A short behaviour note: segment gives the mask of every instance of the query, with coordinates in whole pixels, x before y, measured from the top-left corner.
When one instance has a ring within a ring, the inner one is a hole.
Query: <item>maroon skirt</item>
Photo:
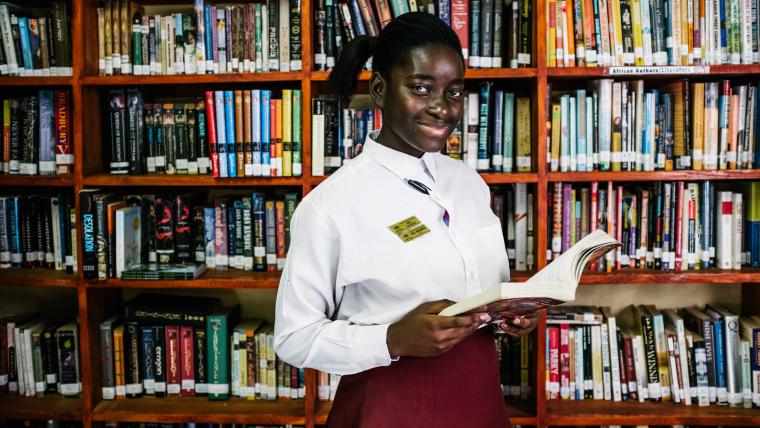
[[[486,326],[461,342],[446,354],[436,357],[422,358],[404,357],[388,366],[375,368],[357,374],[342,376],[328,420],[329,428],[380,428],[423,427],[427,428],[468,427],[478,428],[509,427],[504,400],[499,380],[498,362],[491,328]]]

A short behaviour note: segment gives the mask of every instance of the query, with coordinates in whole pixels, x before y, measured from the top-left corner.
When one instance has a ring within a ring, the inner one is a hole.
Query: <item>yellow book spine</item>
[[[557,63],[556,24],[556,0],[550,0],[545,2],[546,7],[547,29],[548,27],[546,44],[548,48],[547,55],[547,67],[556,67]]]
[[[573,4],[572,0],[566,0],[562,3],[566,4],[564,9],[563,7],[563,29],[567,30],[563,33],[563,48],[565,51],[565,66],[570,67],[575,67],[575,55],[576,57],[574,38],[574,34],[573,9]]]
[[[126,398],[126,392],[125,370],[124,361],[123,332],[123,326],[118,326],[113,328],[113,341],[114,363],[114,375],[116,390],[116,398]]]
[[[288,89],[283,89],[282,94],[282,168],[282,176],[292,176],[292,166],[293,162],[292,155],[292,90]]]
[[[704,83],[694,83],[692,86],[692,99],[691,97],[692,106],[691,111],[693,116],[692,125],[692,164],[694,170],[703,170],[703,164],[704,129]]]
[[[611,0],[612,19],[615,35],[615,65],[619,66],[623,66],[623,57],[624,49],[623,44],[622,23],[620,11],[620,0]]]
[[[530,98],[525,97],[521,97],[516,99],[517,113],[517,172],[530,172],[531,168],[531,139],[530,104]]]
[[[632,25],[633,27],[632,31],[634,50],[634,64],[637,66],[644,66],[644,58],[643,37],[641,21],[641,4],[640,0],[631,0]]]
[[[561,142],[561,128],[560,124],[561,118],[561,105],[558,103],[552,103],[551,120],[551,157],[550,170],[553,172],[559,171],[560,150]]]

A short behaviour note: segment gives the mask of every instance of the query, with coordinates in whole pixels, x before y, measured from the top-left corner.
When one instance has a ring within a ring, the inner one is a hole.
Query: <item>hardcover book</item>
[[[621,245],[619,241],[615,240],[604,231],[597,229],[578,242],[524,283],[502,283],[453,305],[448,307],[438,314],[442,316],[451,316],[474,312],[488,312],[493,319],[522,316],[550,307],[573,301],[578,284],[583,270],[588,263]]]

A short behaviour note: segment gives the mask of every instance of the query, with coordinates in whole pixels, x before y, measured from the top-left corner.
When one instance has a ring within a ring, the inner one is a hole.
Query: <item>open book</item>
[[[438,314],[444,316],[452,316],[470,312],[488,312],[493,319],[517,317],[535,312],[551,306],[573,301],[583,270],[589,261],[595,260],[622,244],[599,228],[582,239],[524,283],[505,282],[448,307]]]

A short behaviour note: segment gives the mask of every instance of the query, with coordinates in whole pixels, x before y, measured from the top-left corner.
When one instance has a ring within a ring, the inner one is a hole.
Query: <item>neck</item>
[[[382,127],[376,141],[381,144],[389,148],[406,154],[420,159],[423,156],[424,152],[404,142],[396,135],[385,127]]]

